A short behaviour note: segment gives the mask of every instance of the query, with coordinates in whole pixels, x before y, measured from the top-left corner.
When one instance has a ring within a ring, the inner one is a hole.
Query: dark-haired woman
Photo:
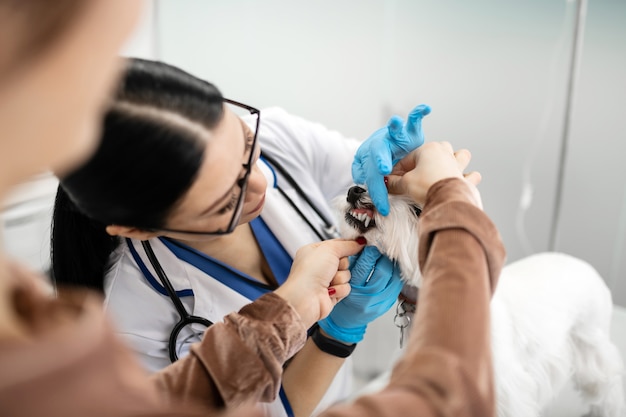
[[[129,62],[120,87],[106,115],[100,145],[93,157],[81,168],[62,178],[56,201],[52,242],[54,275],[59,288],[71,284],[91,287],[104,292],[106,309],[114,317],[117,328],[151,371],[163,368],[201,338],[207,326],[285,283],[299,247],[329,238],[328,230],[335,224],[329,201],[345,192],[352,183],[350,167],[359,142],[275,108],[259,111],[246,105],[223,98],[216,87],[165,63],[135,59]],[[282,395],[266,407],[268,415],[306,415],[347,397],[351,389],[351,366],[346,359],[364,335],[367,324],[392,307],[402,286],[396,266],[371,247],[356,262],[365,275],[375,268],[376,277],[367,289],[353,288],[341,311],[311,330],[313,336],[285,370]],[[191,315],[205,319],[211,323],[195,323],[182,329],[179,335],[171,336],[180,317],[178,303]],[[169,295],[165,280],[169,281],[175,294]],[[350,316],[346,321],[336,315]]]

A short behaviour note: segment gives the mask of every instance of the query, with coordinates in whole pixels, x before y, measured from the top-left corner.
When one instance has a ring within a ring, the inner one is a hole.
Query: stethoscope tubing
[[[205,318],[189,314],[173,287],[157,258],[151,246],[150,242],[146,240],[141,242],[145,252],[149,260],[166,291],[168,295],[175,307],[181,319],[175,325],[170,334],[168,345],[169,356],[172,363],[179,359],[176,350],[176,342],[179,335],[183,328],[191,324],[196,323],[209,327],[214,323]]]
[[[338,237],[339,235],[333,222],[327,218],[323,212],[315,205],[293,177],[279,164],[272,157],[261,151],[261,157],[273,166],[296,191],[299,196],[306,201],[306,202],[314,211],[324,223],[324,231],[325,235],[317,229],[295,203],[284,191],[281,187],[277,187],[278,190],[292,207],[314,232],[318,238],[322,241]]]

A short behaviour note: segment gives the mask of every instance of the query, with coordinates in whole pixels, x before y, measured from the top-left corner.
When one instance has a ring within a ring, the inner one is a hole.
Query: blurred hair
[[[57,285],[78,285],[103,290],[103,279],[107,260],[119,241],[105,232],[106,225],[114,224],[147,229],[160,228],[195,180],[203,160],[208,135],[223,117],[223,97],[216,87],[179,69],[164,63],[139,59],[130,59],[119,87],[105,116],[99,147],[85,164],[60,180],[54,209],[51,242],[53,278]]]

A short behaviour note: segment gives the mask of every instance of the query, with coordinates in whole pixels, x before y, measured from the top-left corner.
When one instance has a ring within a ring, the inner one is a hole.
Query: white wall
[[[207,2],[200,0],[158,0],[159,57],[217,84],[226,96],[261,107],[275,105],[362,139],[385,122],[392,113],[406,114],[414,104],[430,103],[434,111],[424,122],[427,140],[448,140],[456,147],[469,147],[474,156],[471,168],[480,170],[484,179],[481,187],[486,209],[503,234],[510,261],[548,248],[565,112],[566,95],[577,2],[562,0],[530,0],[522,2],[442,0],[355,0],[310,2],[273,0],[258,2],[242,0]],[[574,105],[567,157],[563,199],[556,248],[590,261],[612,286],[616,302],[626,306],[626,257],[626,165],[619,162],[626,146],[620,117],[625,108],[626,2],[622,0],[590,0],[588,6],[583,53]],[[523,193],[531,198],[525,211],[519,206]]]

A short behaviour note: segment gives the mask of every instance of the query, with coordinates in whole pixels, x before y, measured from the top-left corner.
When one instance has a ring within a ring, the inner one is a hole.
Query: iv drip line
[[[584,31],[587,7],[587,0],[577,0],[577,12],[574,29],[574,41],[572,47],[572,51],[568,81],[568,86],[566,94],[565,110],[561,140],[561,148],[559,158],[555,198],[549,240],[548,249],[552,251],[556,250],[559,221],[562,199],[565,168],[565,164],[567,155],[574,96],[583,44],[583,35]]]

